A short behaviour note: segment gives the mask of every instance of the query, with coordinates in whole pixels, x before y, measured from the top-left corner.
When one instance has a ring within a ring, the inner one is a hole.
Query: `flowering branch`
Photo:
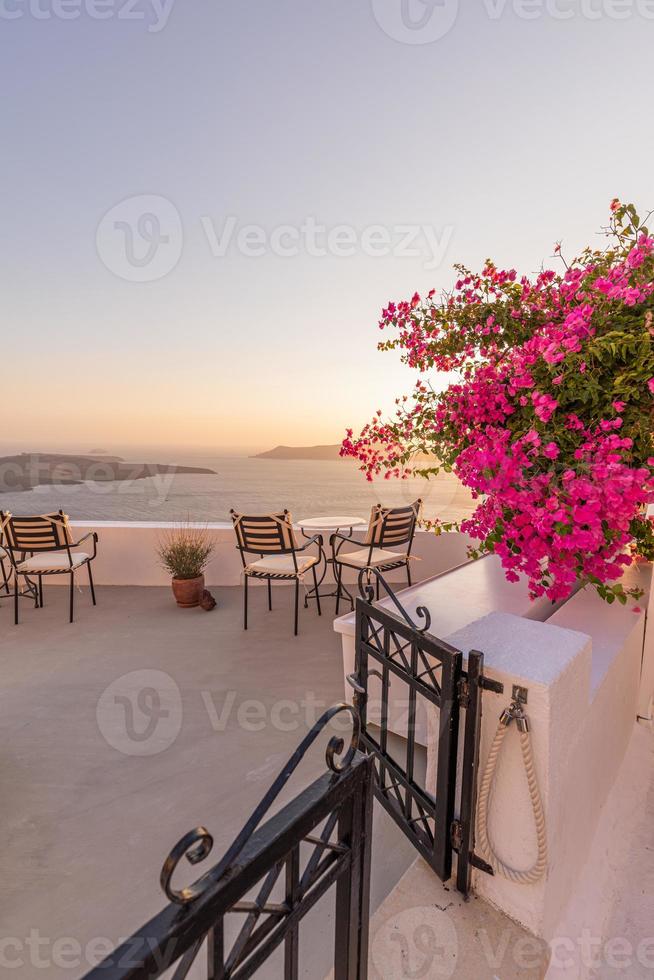
[[[652,444],[652,414],[654,390],[654,240],[633,206],[613,200],[605,250],[586,249],[559,273],[545,269],[532,279],[487,262],[480,274],[459,265],[454,291],[387,305],[378,326],[395,334],[379,343],[379,350],[400,350],[403,361],[420,372],[455,371],[458,379],[443,392],[437,392],[420,377],[411,398],[398,399],[395,417],[385,421],[380,411],[356,438],[349,429],[340,455],[356,457],[369,480],[383,473],[386,478],[454,472],[479,501],[473,516],[454,525],[480,542],[473,554],[497,553],[509,581],[527,575],[532,597],[545,595],[554,601],[568,596],[577,583],[592,584],[609,603],[636,594],[616,582],[635,553],[654,559],[654,534],[643,510],[654,489],[654,448]]]

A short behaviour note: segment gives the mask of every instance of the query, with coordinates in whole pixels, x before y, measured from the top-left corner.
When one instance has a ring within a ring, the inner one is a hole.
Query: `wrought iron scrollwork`
[[[210,853],[213,846],[213,837],[204,827],[197,827],[182,837],[173,848],[164,862],[160,876],[161,887],[170,901],[182,905],[192,903],[211,885],[215,885],[230,869],[281,791],[297,768],[309,748],[331,720],[340,713],[349,713],[352,723],[352,733],[348,747],[344,754],[345,740],[337,734],[331,737],[326,748],[326,762],[330,771],[337,775],[346,771],[351,765],[357,750],[360,733],[360,717],[356,708],[349,704],[339,703],[326,710],[300,744],[254,811],[230,847],[217,865],[191,885],[179,890],[172,888],[172,877],[183,856],[192,864],[201,863]]]
[[[178,904],[185,904],[194,900],[201,893],[202,889],[197,890],[197,883],[180,890],[172,889],[172,876],[177,865],[184,855],[191,864],[198,864],[209,855],[213,847],[213,837],[204,827],[200,826],[187,833],[173,848],[167,857],[162,868],[160,879],[161,886],[169,900]]]
[[[431,627],[431,615],[429,609],[424,606],[417,606],[416,615],[425,622],[422,626],[417,625],[401,603],[378,569],[371,567],[366,567],[358,575],[358,586],[361,597],[372,604],[375,597],[375,589],[370,581],[371,575],[375,576],[377,580],[383,587],[396,608],[408,625],[419,633],[426,633]]]

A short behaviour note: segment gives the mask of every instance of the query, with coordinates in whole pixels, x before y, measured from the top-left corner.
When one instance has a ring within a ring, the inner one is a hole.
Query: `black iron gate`
[[[467,895],[473,866],[492,874],[492,869],[474,853],[474,828],[483,688],[502,693],[504,686],[483,676],[483,653],[471,650],[464,670],[462,652],[429,634],[430,611],[420,606],[415,613],[424,623],[417,626],[379,574],[375,572],[398,611],[399,615],[373,605],[370,591],[367,600],[356,599],[356,672],[348,679],[355,691],[355,703],[361,719],[361,744],[375,762],[375,796],[434,871],[444,882],[452,876],[453,851],[457,853],[456,888]],[[428,787],[416,774],[416,727],[420,702],[424,705],[423,721],[430,714],[438,717],[437,765]],[[389,710],[396,711],[399,703],[405,710],[400,733],[403,759],[399,759],[389,722]],[[370,693],[372,677],[377,678],[377,703],[371,703]],[[463,742],[460,764],[461,781],[457,788],[457,768],[462,730]],[[397,697],[398,688],[406,690],[406,698]],[[458,815],[455,819],[458,788]]]
[[[372,759],[356,750],[359,733],[358,718],[350,705],[342,704],[328,710],[305,738],[221,861],[191,886],[177,891],[172,884],[173,873],[184,855],[192,865],[206,859],[214,843],[207,829],[200,826],[181,839],[167,858],[161,873],[161,884],[170,904],[86,975],[85,980],[153,980],[173,968],[172,980],[186,977],[195,961],[204,960],[206,980],[244,980],[253,976],[283,943],[284,967],[278,975],[286,980],[296,980],[300,974],[299,933],[303,919],[329,889],[335,888],[333,979],[338,980],[364,980],[367,974],[372,794]],[[330,719],[343,711],[353,716],[352,740],[343,760],[344,739],[333,736],[326,751],[329,770],[257,830],[258,825],[314,740]]]
[[[464,670],[462,652],[429,634],[430,614],[424,607],[415,611],[423,626],[414,623],[379,573],[375,573],[400,615],[373,605],[371,592],[359,584],[367,599],[356,600],[356,670],[349,680],[355,690],[354,705],[340,704],[328,710],[307,735],[219,863],[189,887],[178,890],[172,884],[173,875],[183,856],[193,865],[208,857],[214,842],[205,827],[196,828],[180,840],[163,864],[160,882],[170,904],[87,975],[86,980],[153,980],[173,968],[172,980],[186,977],[194,963],[205,959],[207,980],[245,980],[255,975],[277,949],[284,946],[283,980],[297,980],[299,973],[299,932],[304,916],[332,886],[336,890],[333,980],[365,980],[367,972],[372,804],[374,795],[441,879],[451,878],[454,851],[457,855],[456,887],[467,895],[473,866],[492,874],[492,869],[473,853],[482,689],[502,693],[502,685],[483,677],[483,654],[471,650]],[[319,733],[336,714],[352,716],[351,742],[343,758],[344,739],[333,736],[326,752],[328,771],[261,827],[260,823]],[[439,712],[436,772],[429,781],[419,778],[416,747],[416,726],[421,700],[432,717]],[[406,685],[406,720],[399,759],[388,712],[397,705],[397,685]],[[378,678],[380,698],[376,716],[370,696],[371,678]],[[229,930],[229,923],[240,914],[240,928]]]

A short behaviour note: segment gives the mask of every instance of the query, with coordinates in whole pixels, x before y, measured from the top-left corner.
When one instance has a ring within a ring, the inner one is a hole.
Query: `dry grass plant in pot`
[[[200,604],[204,591],[204,571],[214,550],[214,546],[206,527],[196,526],[188,522],[176,526],[161,537],[158,547],[159,563],[172,575],[172,590],[178,605],[185,608],[196,607]]]

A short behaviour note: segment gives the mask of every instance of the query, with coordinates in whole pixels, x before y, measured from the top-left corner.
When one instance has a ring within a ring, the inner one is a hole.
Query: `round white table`
[[[367,521],[359,517],[345,516],[327,516],[325,517],[316,517],[304,519],[297,522],[298,526],[304,531],[318,532],[323,531],[333,531],[348,530],[352,533],[354,529],[358,527],[367,526]]]
[[[310,537],[314,534],[324,532],[332,532],[347,533],[347,537],[352,537],[355,529],[367,527],[367,520],[358,517],[338,515],[334,516],[329,515],[322,517],[311,517],[298,521],[297,525],[305,537]],[[308,604],[308,600],[316,597],[316,592],[320,598],[338,597],[338,581],[335,569],[332,568],[335,588],[332,592],[320,593],[319,589],[325,578],[329,565],[334,566],[334,558],[328,558],[323,547],[320,546],[321,559],[325,563],[318,581],[317,587],[308,591],[305,595],[305,608]],[[354,608],[354,598],[341,581],[340,590],[341,598],[346,596]]]

